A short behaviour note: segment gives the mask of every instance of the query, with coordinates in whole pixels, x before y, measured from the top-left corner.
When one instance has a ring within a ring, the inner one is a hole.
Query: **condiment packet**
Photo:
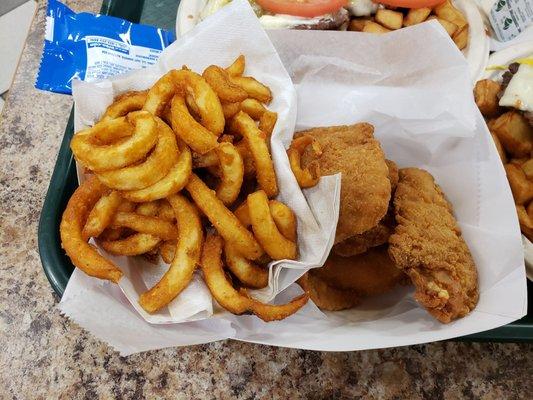
[[[44,48],[35,87],[39,89],[68,94],[71,94],[71,84],[74,79],[89,81],[99,80],[133,70],[140,69],[155,63],[163,50],[175,40],[173,32],[146,25],[137,24],[115,17],[85,13],[76,13],[57,0],[48,0]]]

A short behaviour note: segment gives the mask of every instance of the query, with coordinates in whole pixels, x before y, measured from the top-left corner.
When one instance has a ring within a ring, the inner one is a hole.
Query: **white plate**
[[[489,55],[489,39],[487,35],[481,13],[478,8],[472,0],[455,0],[454,3],[465,16],[469,24],[469,44],[463,52],[469,65],[470,73],[474,83],[478,80],[484,71]],[[193,28],[199,22],[199,15],[208,0],[181,0],[177,11],[176,28],[176,37],[182,36]]]
[[[490,56],[486,67],[495,66],[505,66],[520,58],[524,58],[533,55],[533,42],[521,43],[504,49],[494,53]],[[533,281],[533,243],[524,236],[523,235],[524,253],[526,268],[526,273],[529,279]],[[499,80],[505,71],[499,70],[485,70],[482,75],[482,79],[486,79]]]

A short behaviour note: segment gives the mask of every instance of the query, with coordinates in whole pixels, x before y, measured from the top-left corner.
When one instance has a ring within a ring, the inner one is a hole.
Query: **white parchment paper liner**
[[[237,1],[184,37],[164,50],[157,64],[144,70],[93,83],[73,81],[73,95],[75,102],[75,131],[94,125],[116,95],[129,90],[144,89],[151,86],[168,70],[186,65],[195,71],[202,71],[211,64],[228,65],[241,53],[246,56],[246,75],[252,76],[268,85],[272,90],[274,99],[268,107],[278,113],[278,120],[271,141],[272,154],[280,188],[278,199],[292,207],[298,219],[298,237],[299,259],[295,261],[282,260],[271,263],[269,271],[269,286],[252,294],[259,299],[270,302],[280,291],[285,289],[310,268],[322,265],[331,247],[338,216],[340,185],[340,175],[324,178],[318,186],[302,193],[291,171],[285,149],[292,139],[296,117],[296,94],[291,81],[268,37],[261,27],[247,2]],[[124,271],[125,275],[118,285],[140,315],[149,323],[162,324],[199,320],[214,314],[227,314],[223,309],[213,308],[211,296],[198,272],[189,286],[165,309],[153,315],[146,313],[138,304],[139,295],[155,284],[169,267],[165,264],[154,265],[139,257],[116,257],[101,251]],[[70,280],[69,287],[76,281]]]
[[[296,86],[298,101],[297,128],[367,121],[375,125],[375,132],[387,155],[401,166],[415,166],[429,169],[453,204],[458,221],[478,267],[480,299],[476,309],[466,317],[445,325],[436,321],[412,299],[411,288],[401,287],[388,294],[371,299],[352,310],[323,314],[310,302],[297,314],[279,322],[265,323],[253,316],[216,315],[206,320],[172,325],[150,325],[134,311],[120,290],[115,286],[94,280],[75,270],[61,304],[64,313],[124,354],[165,347],[187,345],[228,338],[279,346],[332,351],[367,349],[406,345],[446,339],[494,328],[511,322],[525,315],[527,306],[526,285],[519,227],[510,190],[500,161],[485,124],[473,102],[467,67],[463,58],[444,30],[436,23],[430,22],[382,36],[359,33],[280,31],[268,33]],[[297,293],[299,289],[294,284],[275,299],[281,302]]]

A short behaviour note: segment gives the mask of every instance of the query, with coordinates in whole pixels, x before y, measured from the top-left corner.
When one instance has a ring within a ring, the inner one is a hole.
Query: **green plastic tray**
[[[77,186],[75,163],[69,145],[74,131],[73,122],[73,112],[71,112],[43,207],[39,224],[38,235],[38,241],[40,256],[44,271],[53,289],[58,295],[62,296],[74,267],[61,248],[59,233],[59,225],[62,213],[70,197]],[[172,0],[159,1],[153,0],[108,0],[103,3],[101,13],[128,19],[133,22],[143,22],[173,30],[174,22],[178,1]],[[496,329],[455,339],[457,340],[476,341],[533,342],[533,305],[532,296],[528,296],[528,315],[520,320]],[[528,292],[533,293],[533,283],[528,281]]]

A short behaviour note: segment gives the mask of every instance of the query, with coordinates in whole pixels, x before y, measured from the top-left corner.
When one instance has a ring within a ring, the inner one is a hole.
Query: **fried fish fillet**
[[[476,306],[479,297],[477,281],[477,272],[475,264],[454,217],[452,207],[445,197],[441,189],[427,171],[415,168],[407,168],[399,170],[399,181],[393,200],[397,225],[393,234],[389,239],[389,253],[395,264],[407,274],[416,287],[415,299],[440,321],[446,323],[466,315]]]
[[[395,287],[404,278],[404,273],[398,269],[390,258],[387,252],[387,245],[373,248],[362,254],[350,257],[342,257],[331,253],[325,264],[322,268],[313,269],[310,273],[322,279],[327,283],[336,288],[348,290],[354,290],[362,296],[372,296],[384,293]]]
[[[391,184],[388,176],[389,172],[380,144],[373,136],[374,127],[366,122],[353,125],[311,129],[297,134],[299,136],[304,134],[309,135],[317,139],[323,151],[320,157],[309,149],[304,152],[301,163],[304,168],[312,162],[318,160],[322,176],[342,173],[341,182],[340,214],[334,243],[338,243],[350,237],[367,231],[376,226],[386,213],[391,195]]]
[[[353,290],[347,290],[333,287],[319,277],[308,272],[301,277],[298,282],[303,289],[308,293],[310,298],[320,309],[330,311],[337,311],[352,308],[360,303],[360,298],[358,293]]]

